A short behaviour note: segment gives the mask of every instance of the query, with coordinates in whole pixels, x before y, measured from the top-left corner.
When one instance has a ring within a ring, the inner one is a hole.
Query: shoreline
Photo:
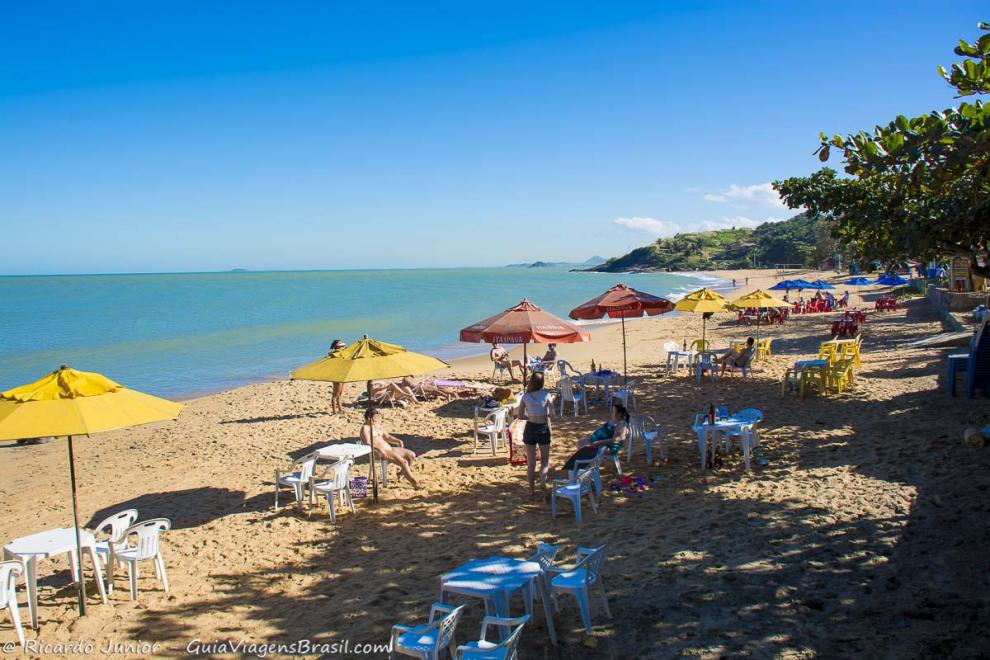
[[[184,404],[221,394],[260,384],[291,381],[287,374],[283,375],[273,374],[268,376],[247,380],[239,384],[172,396],[170,399]],[[470,353],[448,359],[443,355],[443,351],[436,351],[434,357],[450,364],[451,376],[458,376],[456,369],[461,368],[477,371],[477,361],[483,358],[487,363],[488,359],[489,344],[477,343],[477,352],[471,347],[467,347],[463,350]],[[698,271],[698,275],[683,273],[668,273],[698,279],[710,279],[722,284],[706,287],[719,292],[736,291],[741,285],[733,289],[731,285],[732,275],[741,271]],[[606,328],[621,324],[620,320],[605,318],[591,321],[571,321],[582,327]],[[639,321],[657,321],[676,317],[679,313],[675,311],[652,317],[642,317],[634,319],[626,319],[627,326]],[[521,357],[522,345],[512,345],[508,352],[514,357]],[[684,295],[669,298],[676,302]],[[730,273],[729,278],[724,277],[722,273]],[[542,345],[533,343],[534,348]],[[757,270],[758,274],[764,270]],[[425,374],[432,376],[436,374]]]

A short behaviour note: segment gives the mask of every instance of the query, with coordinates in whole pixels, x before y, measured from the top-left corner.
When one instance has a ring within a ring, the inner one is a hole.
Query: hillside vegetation
[[[587,270],[601,272],[706,270],[766,267],[776,264],[799,264],[812,267],[835,255],[835,242],[829,235],[827,226],[816,217],[801,214],[782,222],[765,223],[753,229],[742,228],[679,234],[669,238],[662,238],[622,256],[610,259],[604,264]]]

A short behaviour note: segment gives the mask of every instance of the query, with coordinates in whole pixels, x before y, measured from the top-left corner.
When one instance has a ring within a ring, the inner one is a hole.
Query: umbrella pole
[[[524,354],[522,370],[523,386],[524,392],[527,388],[528,370],[527,343],[524,342],[523,346],[524,348]]]
[[[621,317],[622,328],[623,342],[623,364],[624,368],[623,372],[624,380],[624,386],[628,384],[627,369],[627,361],[626,338],[626,332],[624,320],[624,314]]]
[[[372,434],[371,443],[371,451],[369,455],[370,461],[370,476],[372,484],[373,496],[373,503],[378,503],[378,486],[375,456],[374,438]],[[367,386],[368,400],[368,404],[369,408],[374,405],[371,399],[371,390],[370,385]]]
[[[73,521],[76,545],[75,549],[78,571],[78,575],[74,576],[78,579],[78,606],[80,616],[85,616],[86,612],[85,601],[86,597],[84,584],[80,534],[77,509],[76,482],[74,464],[73,439],[70,434],[67,438],[67,443],[69,459]]]

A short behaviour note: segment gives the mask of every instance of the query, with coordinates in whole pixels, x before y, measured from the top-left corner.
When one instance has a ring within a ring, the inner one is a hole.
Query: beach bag
[[[509,461],[510,465],[526,465],[528,461],[524,446],[522,442],[526,421],[517,419],[510,424],[508,429],[509,443]]]
[[[349,487],[352,498],[363,498],[367,496],[368,484],[368,477],[358,476],[350,479]]]

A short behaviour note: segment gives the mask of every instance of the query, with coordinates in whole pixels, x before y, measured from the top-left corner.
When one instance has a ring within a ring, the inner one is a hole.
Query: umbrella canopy
[[[758,289],[750,293],[745,295],[731,302],[731,305],[737,308],[773,308],[790,307],[790,304],[771,295],[762,290]]]
[[[820,290],[832,289],[836,288],[833,285],[820,279],[810,282],[816,288]]]
[[[606,315],[610,318],[630,318],[659,315],[673,310],[675,304],[664,298],[641,292],[621,283],[612,287],[602,294],[573,309],[569,314],[570,318],[578,320],[587,320],[600,319]]]
[[[629,318],[658,315],[673,310],[674,304],[669,300],[641,292],[624,284],[619,283],[597,297],[571,310],[569,316],[574,319],[586,320],[599,319],[606,315],[611,318],[620,318],[622,322],[624,369],[624,379],[627,378],[627,372],[625,318]]]
[[[791,289],[800,288],[796,285],[795,285],[793,280],[782,280],[782,281],[769,288],[769,290],[783,290],[788,291]]]
[[[72,436],[88,434],[176,418],[183,405],[128,389],[100,374],[75,370],[63,365],[60,369],[32,383],[0,392],[0,441],[6,441],[51,436],[67,436],[73,517],[76,539],[76,559],[82,567],[76,496],[76,487]],[[79,614],[85,614],[85,580],[78,580]]]
[[[54,372],[35,382],[0,393],[0,441],[51,436],[83,435],[175,418],[184,406],[127,388],[99,374],[74,370],[66,367]]]
[[[817,289],[820,288],[813,283],[802,279],[797,279],[792,281],[793,288],[800,289]]]
[[[874,284],[872,281],[867,278],[863,277],[854,277],[844,282],[845,285],[858,286],[870,286]]]
[[[460,341],[478,343],[482,342],[515,344],[540,343],[576,343],[590,340],[590,334],[544,310],[525,299],[518,304],[500,313],[460,330]]]
[[[290,377],[295,380],[308,380],[338,382],[358,382],[371,380],[395,378],[426,373],[447,367],[447,363],[435,358],[410,351],[399,345],[379,341],[365,337],[312,363],[305,365],[291,372]]]
[[[907,284],[909,281],[897,275],[892,273],[881,275],[875,282],[877,284],[887,286],[898,286]]]
[[[717,293],[706,288],[701,289],[688,294],[676,303],[674,307],[675,311],[681,311],[704,314],[709,313],[723,312],[728,310],[728,302],[724,297]],[[706,338],[706,319],[703,315],[703,332],[702,341],[704,342]]]

